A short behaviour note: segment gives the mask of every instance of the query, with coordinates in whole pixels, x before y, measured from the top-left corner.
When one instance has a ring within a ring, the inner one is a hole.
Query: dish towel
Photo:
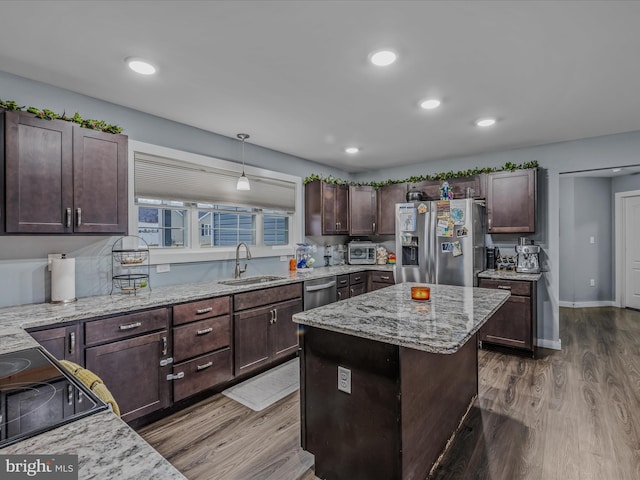
[[[60,360],[60,363],[97,396],[110,407],[113,412],[118,416],[120,416],[120,410],[113,396],[104,383],[96,374],[91,371],[86,369],[75,363],[67,360]]]

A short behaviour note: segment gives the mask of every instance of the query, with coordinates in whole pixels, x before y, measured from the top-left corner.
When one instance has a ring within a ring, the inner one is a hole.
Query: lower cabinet
[[[221,350],[194,358],[190,360],[173,365],[173,400],[178,401],[215,386],[218,384],[228,381],[233,377],[232,372],[232,364],[231,349],[227,347]]]
[[[536,308],[536,283],[525,281],[509,281],[480,278],[478,287],[482,288],[503,289],[511,292],[511,296],[479,331],[479,339],[481,343],[488,343],[517,348],[529,351],[533,353],[535,349],[534,343],[536,336],[537,319]]]
[[[171,351],[171,339],[169,335],[169,309],[163,308],[145,312],[85,322],[85,336],[87,347],[85,351],[85,366],[101,378],[114,397],[119,406],[123,420],[128,421],[170,406],[171,384],[166,377],[171,374],[171,365],[166,361]]]
[[[357,296],[367,292],[367,271],[337,276],[337,301]]]
[[[281,287],[277,287],[239,294],[235,296],[234,303],[235,307],[234,320],[234,372],[236,376],[242,375],[270,364],[282,357],[295,353],[298,348],[297,324],[293,323],[292,316],[302,311],[302,284],[294,284]],[[283,299],[288,296],[293,298],[275,303],[268,302],[269,298]],[[237,311],[244,306],[254,307]]]
[[[389,271],[370,271],[368,277],[368,282],[367,291],[373,291],[390,286],[395,284],[394,276],[393,272]]]
[[[68,360],[79,364],[83,363],[81,352],[80,332],[78,323],[73,325],[51,328],[35,331],[29,331],[30,335],[51,354],[57,359],[62,360]]]

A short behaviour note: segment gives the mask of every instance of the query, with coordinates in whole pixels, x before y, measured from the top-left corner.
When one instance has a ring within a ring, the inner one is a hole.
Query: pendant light
[[[246,191],[250,190],[250,183],[248,178],[245,174],[244,169],[245,164],[244,147],[246,138],[247,139],[251,137],[247,134],[243,133],[238,133],[237,137],[242,140],[242,158],[243,166],[242,175],[238,178],[237,185],[237,190],[242,190]]]

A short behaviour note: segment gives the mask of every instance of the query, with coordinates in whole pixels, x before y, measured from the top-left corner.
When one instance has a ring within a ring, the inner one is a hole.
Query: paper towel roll
[[[75,288],[75,258],[64,258],[62,259],[53,259],[51,267],[51,303],[66,303],[76,301]]]

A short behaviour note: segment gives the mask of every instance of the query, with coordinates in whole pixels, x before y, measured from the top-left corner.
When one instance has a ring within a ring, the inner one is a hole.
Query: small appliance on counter
[[[348,243],[348,262],[350,265],[369,264],[376,264],[376,244],[369,241],[353,241]]]
[[[519,245],[516,246],[517,259],[516,264],[516,272],[521,273],[540,273],[539,258],[540,247],[531,243],[525,237],[521,237]]]

